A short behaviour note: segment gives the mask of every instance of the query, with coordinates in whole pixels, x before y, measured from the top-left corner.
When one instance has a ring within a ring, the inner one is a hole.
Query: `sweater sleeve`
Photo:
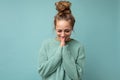
[[[65,71],[69,77],[73,80],[81,80],[82,74],[83,65],[84,61],[84,52],[82,46],[78,56],[77,61],[74,60],[73,56],[71,56],[70,52],[67,47],[69,46],[67,45],[68,46],[64,46],[63,49],[63,54],[62,52],[63,58],[63,66],[65,70]]]
[[[39,67],[38,71],[39,73],[42,77],[46,77],[52,74],[53,72],[54,74],[54,72],[58,67],[59,65],[60,67],[61,61],[61,55],[62,47],[58,47],[57,51],[53,54],[56,54],[49,59],[47,57],[47,52],[46,54],[47,50],[45,45],[44,44],[41,48],[39,54],[40,52],[39,57]],[[50,54],[49,51],[48,54]]]
[[[79,49],[78,54],[79,52],[78,57],[76,62],[76,66],[78,74],[79,79],[82,80],[83,78],[84,69],[85,59],[85,51],[84,46],[81,46]]]

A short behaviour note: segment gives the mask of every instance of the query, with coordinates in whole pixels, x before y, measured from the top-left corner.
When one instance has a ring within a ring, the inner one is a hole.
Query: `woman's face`
[[[65,38],[65,41],[69,40],[71,35],[72,30],[72,26],[71,26],[69,21],[63,20],[57,20],[56,23],[56,32],[58,40],[61,40],[61,38]]]

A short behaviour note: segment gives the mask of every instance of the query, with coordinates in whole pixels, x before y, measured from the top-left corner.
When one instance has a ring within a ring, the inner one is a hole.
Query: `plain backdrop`
[[[39,49],[41,45],[42,41],[43,41],[49,38],[54,38],[56,37],[54,29],[54,25],[53,23],[54,17],[57,11],[56,12],[54,3],[60,0],[0,0],[0,80],[41,80],[41,78],[37,71],[38,67],[38,59]],[[85,71],[84,80],[120,80],[120,47],[120,0],[69,0],[72,4],[71,8],[72,12],[76,19],[75,27],[73,32],[72,37],[78,40],[82,43],[84,44],[86,51],[86,58]]]

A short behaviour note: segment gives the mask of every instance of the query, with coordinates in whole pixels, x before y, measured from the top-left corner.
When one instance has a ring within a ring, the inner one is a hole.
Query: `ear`
[[[56,2],[55,5],[58,6],[58,2]]]

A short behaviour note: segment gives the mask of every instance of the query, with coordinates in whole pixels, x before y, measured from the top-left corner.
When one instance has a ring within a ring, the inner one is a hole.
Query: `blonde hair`
[[[71,7],[71,3],[68,1],[60,1],[55,3],[56,9],[58,12],[55,16],[54,19],[54,26],[56,26],[57,19],[58,20],[63,20],[70,21],[70,23],[72,27],[72,29],[73,29],[75,21],[75,19],[71,12],[70,5]],[[56,27],[55,28],[56,30]]]

